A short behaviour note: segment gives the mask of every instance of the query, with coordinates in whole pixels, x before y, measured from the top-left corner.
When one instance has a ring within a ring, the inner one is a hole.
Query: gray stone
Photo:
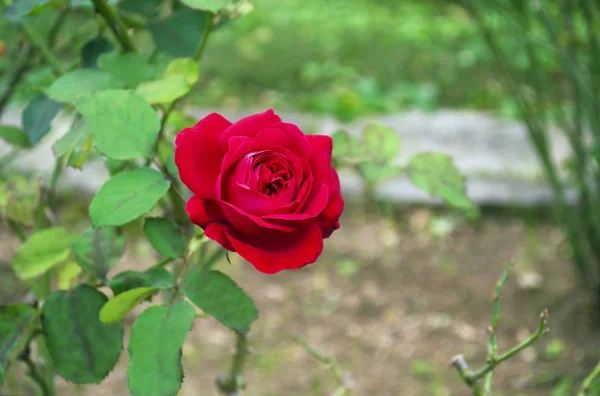
[[[341,124],[332,118],[303,113],[278,112],[285,121],[298,124],[301,128],[323,134],[331,134],[341,127],[351,133],[358,133],[368,122],[381,122],[395,129],[402,138],[402,148],[396,163],[405,165],[414,154],[431,151],[446,153],[452,157],[460,171],[467,177],[467,193],[471,199],[481,204],[516,205],[525,206],[551,203],[553,199],[551,190],[543,180],[543,173],[536,156],[528,140],[526,128],[519,122],[502,120],[486,114],[468,111],[441,110],[433,113],[414,111],[396,115],[386,115],[364,118],[350,124]],[[61,115],[54,122],[52,131],[38,147],[21,155],[14,164],[20,169],[30,171],[46,176],[50,174],[54,161],[51,146],[68,128],[68,119]],[[436,204],[440,203],[412,185],[406,176],[400,176],[379,185],[376,195],[396,202]],[[87,193],[93,193],[108,177],[108,172],[97,158],[86,163],[83,171],[68,169],[63,178],[62,185],[74,187]],[[365,190],[361,179],[353,171],[341,169],[340,176],[345,196],[359,196]],[[559,130],[553,128],[549,131],[553,158],[560,165],[569,155],[569,146]],[[233,121],[257,111],[245,110],[219,110],[221,114]],[[7,113],[0,122],[8,124],[20,125],[20,112],[16,110]],[[207,115],[212,110],[192,108],[188,112],[197,118]],[[0,154],[8,153],[9,147],[0,143]],[[569,199],[575,199],[573,192],[569,190]]]

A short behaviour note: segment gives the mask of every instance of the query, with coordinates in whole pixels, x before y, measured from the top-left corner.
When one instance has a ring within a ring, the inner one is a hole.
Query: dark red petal
[[[229,240],[240,256],[247,260],[259,271],[268,274],[273,274],[285,270],[297,269],[315,262],[323,250],[323,243],[321,230],[315,223],[293,233],[275,233],[253,237],[249,237],[242,235],[229,226],[225,230]]]
[[[228,250],[232,252],[236,251],[234,247],[231,243],[228,237],[226,232],[227,226],[221,223],[211,223],[205,230],[205,234],[208,238],[217,242],[223,247]]]
[[[253,138],[263,129],[272,127],[282,120],[276,115],[272,109],[271,109],[264,112],[243,118],[232,125],[219,137],[219,146],[223,152],[227,152],[230,150],[229,143],[229,138],[236,136],[246,136],[250,138]]]
[[[331,155],[324,152],[313,152],[310,160],[310,164],[315,186],[319,183],[324,183],[329,186],[332,184],[332,174]]]
[[[175,138],[175,161],[182,182],[195,194],[201,198],[214,199],[216,195],[216,182],[220,171],[223,154],[219,149],[218,142],[219,136],[232,124],[217,113],[213,113],[200,120],[194,127],[183,129]]]
[[[215,200],[207,200],[199,198],[196,196],[192,196],[188,201],[186,205],[186,211],[188,214],[192,223],[204,228],[210,223],[217,222],[221,222],[225,220],[224,214]]]
[[[274,224],[265,221],[261,218],[248,213],[240,208],[223,201],[218,201],[221,208],[226,218],[232,226],[243,234],[248,236],[265,234],[265,232],[274,230],[286,232],[290,232],[295,231],[295,228],[286,225]]]
[[[309,158],[311,153],[313,150],[307,138],[310,136],[304,134],[295,124],[281,122],[276,126],[280,129],[284,131],[289,138],[290,144],[285,147],[296,154],[300,158],[305,159]]]
[[[287,224],[280,220],[289,221],[304,220],[316,217],[324,210],[329,200],[329,189],[325,184],[321,183],[312,191],[300,211],[296,213],[279,213],[262,216],[262,219],[270,222],[274,219],[277,224]]]

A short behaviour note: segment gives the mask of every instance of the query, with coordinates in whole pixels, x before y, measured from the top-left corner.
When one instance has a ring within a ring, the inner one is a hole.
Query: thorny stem
[[[49,388],[41,374],[40,374],[36,365],[29,356],[23,360],[27,366],[29,370],[29,375],[32,379],[39,387],[43,396],[50,396],[51,392]]]
[[[463,355],[456,355],[452,360],[452,365],[456,368],[464,382],[473,390],[475,395],[484,395],[481,390],[477,393],[479,386],[478,381],[485,376],[493,371],[502,362],[511,358],[532,344],[538,339],[548,333],[549,330],[547,326],[548,316],[548,312],[546,308],[540,315],[540,322],[537,331],[521,343],[499,356],[493,359],[489,359],[485,365],[479,369],[473,372],[469,371],[468,366]]]
[[[217,382],[219,389],[223,394],[232,396],[237,395],[240,390],[243,390],[244,386],[243,380],[241,376],[248,353],[247,338],[245,334],[236,332],[236,351],[232,361],[232,363],[230,371],[224,378],[220,377]]]
[[[600,362],[598,362],[598,363],[594,368],[590,374],[585,378],[578,392],[577,396],[586,396],[590,390],[591,385],[594,381],[600,374]]]
[[[134,45],[121,18],[109,4],[104,0],[91,0],[93,1],[96,12],[102,16],[105,20],[119,42],[125,52],[135,52],[136,50]]]
[[[346,379],[343,371],[334,357],[324,355],[314,347],[309,344],[303,337],[298,335],[293,338],[299,345],[303,347],[310,356],[327,366],[332,371],[338,387],[334,393],[337,396],[342,396],[349,395],[352,390],[352,386],[348,384],[348,380]]]
[[[42,56],[48,63],[52,68],[56,75],[60,75],[64,73],[64,69],[60,61],[54,54],[50,49],[46,43],[40,36],[38,32],[27,22],[22,22],[21,25],[23,32],[27,38],[40,52]]]

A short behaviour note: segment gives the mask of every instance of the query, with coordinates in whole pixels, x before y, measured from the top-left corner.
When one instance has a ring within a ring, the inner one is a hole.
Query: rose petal
[[[289,145],[284,146],[289,149],[293,152],[300,158],[308,158],[313,150],[310,144],[308,139],[310,135],[306,135],[301,131],[299,127],[294,124],[281,122],[275,126],[284,131],[289,139]]]
[[[227,226],[221,223],[211,223],[205,230],[205,234],[208,238],[217,242],[223,247],[227,250],[232,252],[236,252],[235,248],[231,243],[228,237],[226,232]]]
[[[295,231],[295,228],[286,225],[269,223],[258,217],[248,213],[242,209],[224,201],[218,201],[219,204],[226,218],[233,227],[245,235],[250,236],[264,234],[266,231],[275,230],[286,232],[290,232]]]
[[[196,196],[192,196],[188,201],[186,205],[186,211],[188,214],[192,223],[204,228],[210,223],[215,222],[221,222],[225,220],[225,216],[216,201],[202,199]]]
[[[202,198],[212,199],[216,198],[216,182],[220,171],[223,155],[218,146],[219,136],[232,124],[217,113],[212,113],[190,128],[183,129],[176,137],[175,142],[176,147],[174,159],[182,182],[195,194]]]
[[[219,146],[223,152],[227,152],[230,150],[229,143],[229,138],[237,136],[246,136],[253,139],[262,129],[269,128],[280,122],[281,120],[274,112],[271,108],[263,113],[252,115],[241,119],[229,127],[219,138]]]
[[[276,213],[262,216],[262,219],[271,223],[275,220],[275,223],[280,224],[286,224],[285,221],[291,221],[304,220],[316,217],[324,210],[329,200],[329,188],[321,182],[311,193],[305,202],[303,208],[298,213]]]
[[[285,233],[253,237],[243,236],[230,226],[225,229],[227,237],[240,256],[247,260],[259,271],[267,274],[271,274],[286,270],[297,269],[315,262],[323,250],[322,232],[317,225],[312,224],[291,234]]]
[[[309,144],[311,145],[314,152],[322,152],[327,153],[331,155],[333,148],[333,142],[331,136],[321,135],[306,135],[306,138]]]

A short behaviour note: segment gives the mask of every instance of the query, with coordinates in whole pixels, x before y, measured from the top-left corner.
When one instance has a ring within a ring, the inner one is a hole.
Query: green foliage
[[[478,214],[478,209],[468,198],[465,191],[464,178],[460,173],[449,156],[437,153],[423,153],[412,157],[408,165],[408,169],[412,182],[417,186],[433,196],[442,199],[452,206],[463,210],[469,215],[473,216]]]
[[[61,104],[51,100],[41,93],[32,98],[22,113],[22,122],[23,128],[29,140],[30,145],[36,145],[50,130],[50,124],[62,106]]]
[[[77,103],[78,99],[85,98],[94,93],[105,90],[123,88],[123,83],[115,78],[109,73],[97,70],[89,69],[79,69],[67,73],[59,77],[45,92],[49,98],[59,102]]]
[[[98,66],[103,70],[122,80],[128,88],[136,88],[140,83],[154,79],[155,74],[155,69],[142,55],[135,53],[127,53],[109,52],[101,55],[98,59]]]
[[[81,55],[82,61],[81,68],[91,68],[93,69],[99,67],[98,62],[101,55],[112,51],[114,46],[111,42],[107,40],[103,37],[96,37],[91,39],[85,44],[81,50]],[[112,72],[111,70],[105,69],[107,71]],[[127,83],[127,79],[123,81]],[[144,73],[141,70],[140,73]]]
[[[180,388],[183,378],[183,372],[181,360],[183,344],[192,326],[195,315],[195,311],[189,303],[182,301],[174,305],[166,306],[153,306],[144,311],[136,321],[132,329],[129,345],[130,362],[128,372],[130,392],[135,396],[152,396],[175,395]]]
[[[205,25],[208,21],[208,13],[201,11],[191,11],[186,9],[182,9],[161,20],[149,23],[148,28],[152,34],[155,44],[160,50],[173,57],[192,57],[196,50],[198,43],[198,38],[202,36]]]
[[[57,373],[67,380],[78,384],[89,383],[99,383],[107,376],[118,360],[122,349],[123,333],[123,326],[119,324],[106,324],[101,322],[99,318],[100,311],[108,299],[102,293],[87,285],[81,285],[72,290],[54,292],[45,302],[42,311],[42,323],[44,338],[55,365]]]
[[[162,267],[155,267],[143,272],[131,271],[126,271],[118,274],[108,282],[108,285],[116,296],[129,290],[142,287],[154,287],[158,289],[168,288],[173,286],[173,275]]]
[[[12,268],[21,280],[30,280],[43,274],[47,271],[63,262],[69,257],[70,251],[70,245],[74,237],[69,231],[62,227],[55,227],[35,232],[29,237],[26,242],[19,246],[12,261]]]
[[[8,219],[24,225],[31,226],[34,222],[36,207],[38,206],[41,196],[40,190],[41,190],[40,180],[36,179],[31,181],[21,176],[13,176],[4,182],[0,180],[0,208],[4,217]]]
[[[175,223],[167,218],[146,218],[144,225],[144,232],[152,246],[160,253],[167,258],[176,258],[182,256],[185,250],[185,241],[179,229]]]
[[[8,364],[18,356],[26,346],[32,334],[34,326],[35,320],[38,316],[38,312],[28,305],[21,303],[16,303],[3,306],[0,306],[0,386],[2,385]]]
[[[85,122],[79,122],[64,135],[60,139],[56,141],[52,147],[54,154],[58,157],[62,157],[61,159],[65,165],[78,169],[82,169],[92,148],[93,142],[92,130],[87,125]]]
[[[141,303],[149,298],[157,289],[156,287],[140,287],[129,290],[118,295],[114,298],[108,301],[102,308],[99,315],[100,321],[104,323],[116,323],[121,322],[126,315],[134,308]]]
[[[224,325],[240,333],[248,333],[252,322],[258,318],[258,311],[252,299],[230,278],[221,272],[217,271],[195,270],[185,277],[181,286],[181,291],[198,307],[208,314],[212,316]]]
[[[119,160],[125,160],[142,157],[146,157],[151,154],[159,132],[160,122],[157,114],[147,102],[135,92],[122,90],[106,90],[89,97],[77,104],[78,109],[84,117],[87,125],[92,131],[96,148],[102,153],[111,158]]]
[[[111,225],[116,226],[125,224],[149,212],[169,188],[170,183],[157,171],[147,168],[139,168],[134,170],[122,172],[112,177],[102,186],[92,200],[89,211],[93,226]]]
[[[15,147],[22,148],[29,148],[31,145],[27,136],[21,128],[13,126],[5,125],[0,125],[0,138],[4,140],[7,143]]]
[[[89,228],[82,232],[72,244],[72,251],[77,263],[83,271],[100,279],[105,279],[108,272],[117,262],[121,257],[125,250],[125,238],[119,234],[117,228],[106,227]]]

